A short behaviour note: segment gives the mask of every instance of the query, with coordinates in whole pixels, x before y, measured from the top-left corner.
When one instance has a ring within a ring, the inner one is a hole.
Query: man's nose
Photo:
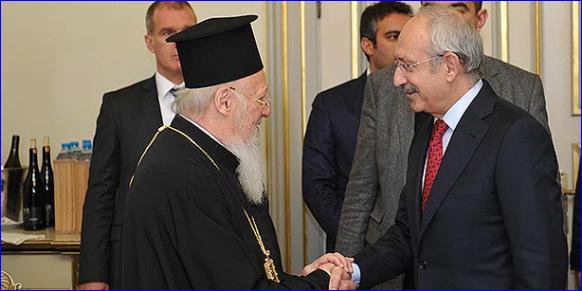
[[[393,80],[393,84],[397,87],[399,87],[407,82],[406,79],[406,78],[400,67],[396,66]]]
[[[261,111],[263,117],[269,117],[271,114],[271,106],[264,106],[262,113]]]

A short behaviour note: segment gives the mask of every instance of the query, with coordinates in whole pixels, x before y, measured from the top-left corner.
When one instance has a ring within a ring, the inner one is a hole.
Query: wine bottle
[[[45,223],[46,227],[52,227],[55,225],[54,206],[54,177],[53,170],[51,165],[50,148],[49,137],[45,136],[43,140],[43,160],[41,170],[41,175],[43,182],[43,187],[45,194],[46,201],[45,202]]]
[[[20,138],[19,135],[13,135],[12,138],[10,152],[7,160],[4,166],[4,168],[21,168],[21,165],[19,157],[19,142]]]
[[[45,221],[44,223],[45,216],[44,212],[45,208],[45,193],[43,187],[43,182],[38,168],[37,155],[36,139],[31,139],[31,143],[29,151],[29,166],[23,189],[23,222],[25,230],[37,230],[45,228]]]
[[[20,135],[13,135],[12,138],[10,152],[3,169],[6,179],[6,212],[1,214],[14,221],[19,221],[21,212],[22,198],[21,190],[23,173],[19,157],[19,147]]]

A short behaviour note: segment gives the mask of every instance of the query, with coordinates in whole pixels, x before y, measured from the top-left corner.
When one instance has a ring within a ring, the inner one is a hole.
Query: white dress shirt
[[[175,84],[170,81],[161,74],[156,71],[155,78],[159,103],[162,117],[163,125],[169,125],[173,119],[175,115],[175,110],[173,106],[173,103],[175,99],[174,95],[170,93],[170,90],[174,88],[184,88],[184,83],[179,84]]]

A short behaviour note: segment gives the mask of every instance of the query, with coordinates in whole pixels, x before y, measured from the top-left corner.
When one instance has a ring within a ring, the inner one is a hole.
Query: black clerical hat
[[[168,38],[166,42],[175,42],[178,52],[186,88],[201,88],[239,79],[253,74],[264,68],[260,56],[250,23],[257,19],[257,15],[245,15],[243,16],[231,17],[211,18],[175,34]]]

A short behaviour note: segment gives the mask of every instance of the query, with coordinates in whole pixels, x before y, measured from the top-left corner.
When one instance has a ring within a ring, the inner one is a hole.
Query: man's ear
[[[477,12],[477,20],[476,27],[475,29],[479,32],[485,24],[488,18],[488,11],[485,9],[481,9],[481,10]]]
[[[362,51],[369,57],[374,53],[374,45],[372,41],[366,37],[362,37],[360,40],[360,43]]]
[[[154,43],[153,45],[154,40],[154,36],[150,35],[152,34],[147,33],[144,37],[144,41],[146,45],[146,46],[151,53],[155,53],[154,48]]]
[[[221,87],[216,90],[214,97],[214,103],[215,107],[219,113],[226,116],[230,114],[234,105],[235,100],[235,94],[230,88],[226,87]]]
[[[464,71],[464,67],[461,61],[461,60],[457,54],[450,52],[448,52],[443,55],[442,60],[444,64],[445,68],[445,73],[447,81],[452,81],[460,74]]]

